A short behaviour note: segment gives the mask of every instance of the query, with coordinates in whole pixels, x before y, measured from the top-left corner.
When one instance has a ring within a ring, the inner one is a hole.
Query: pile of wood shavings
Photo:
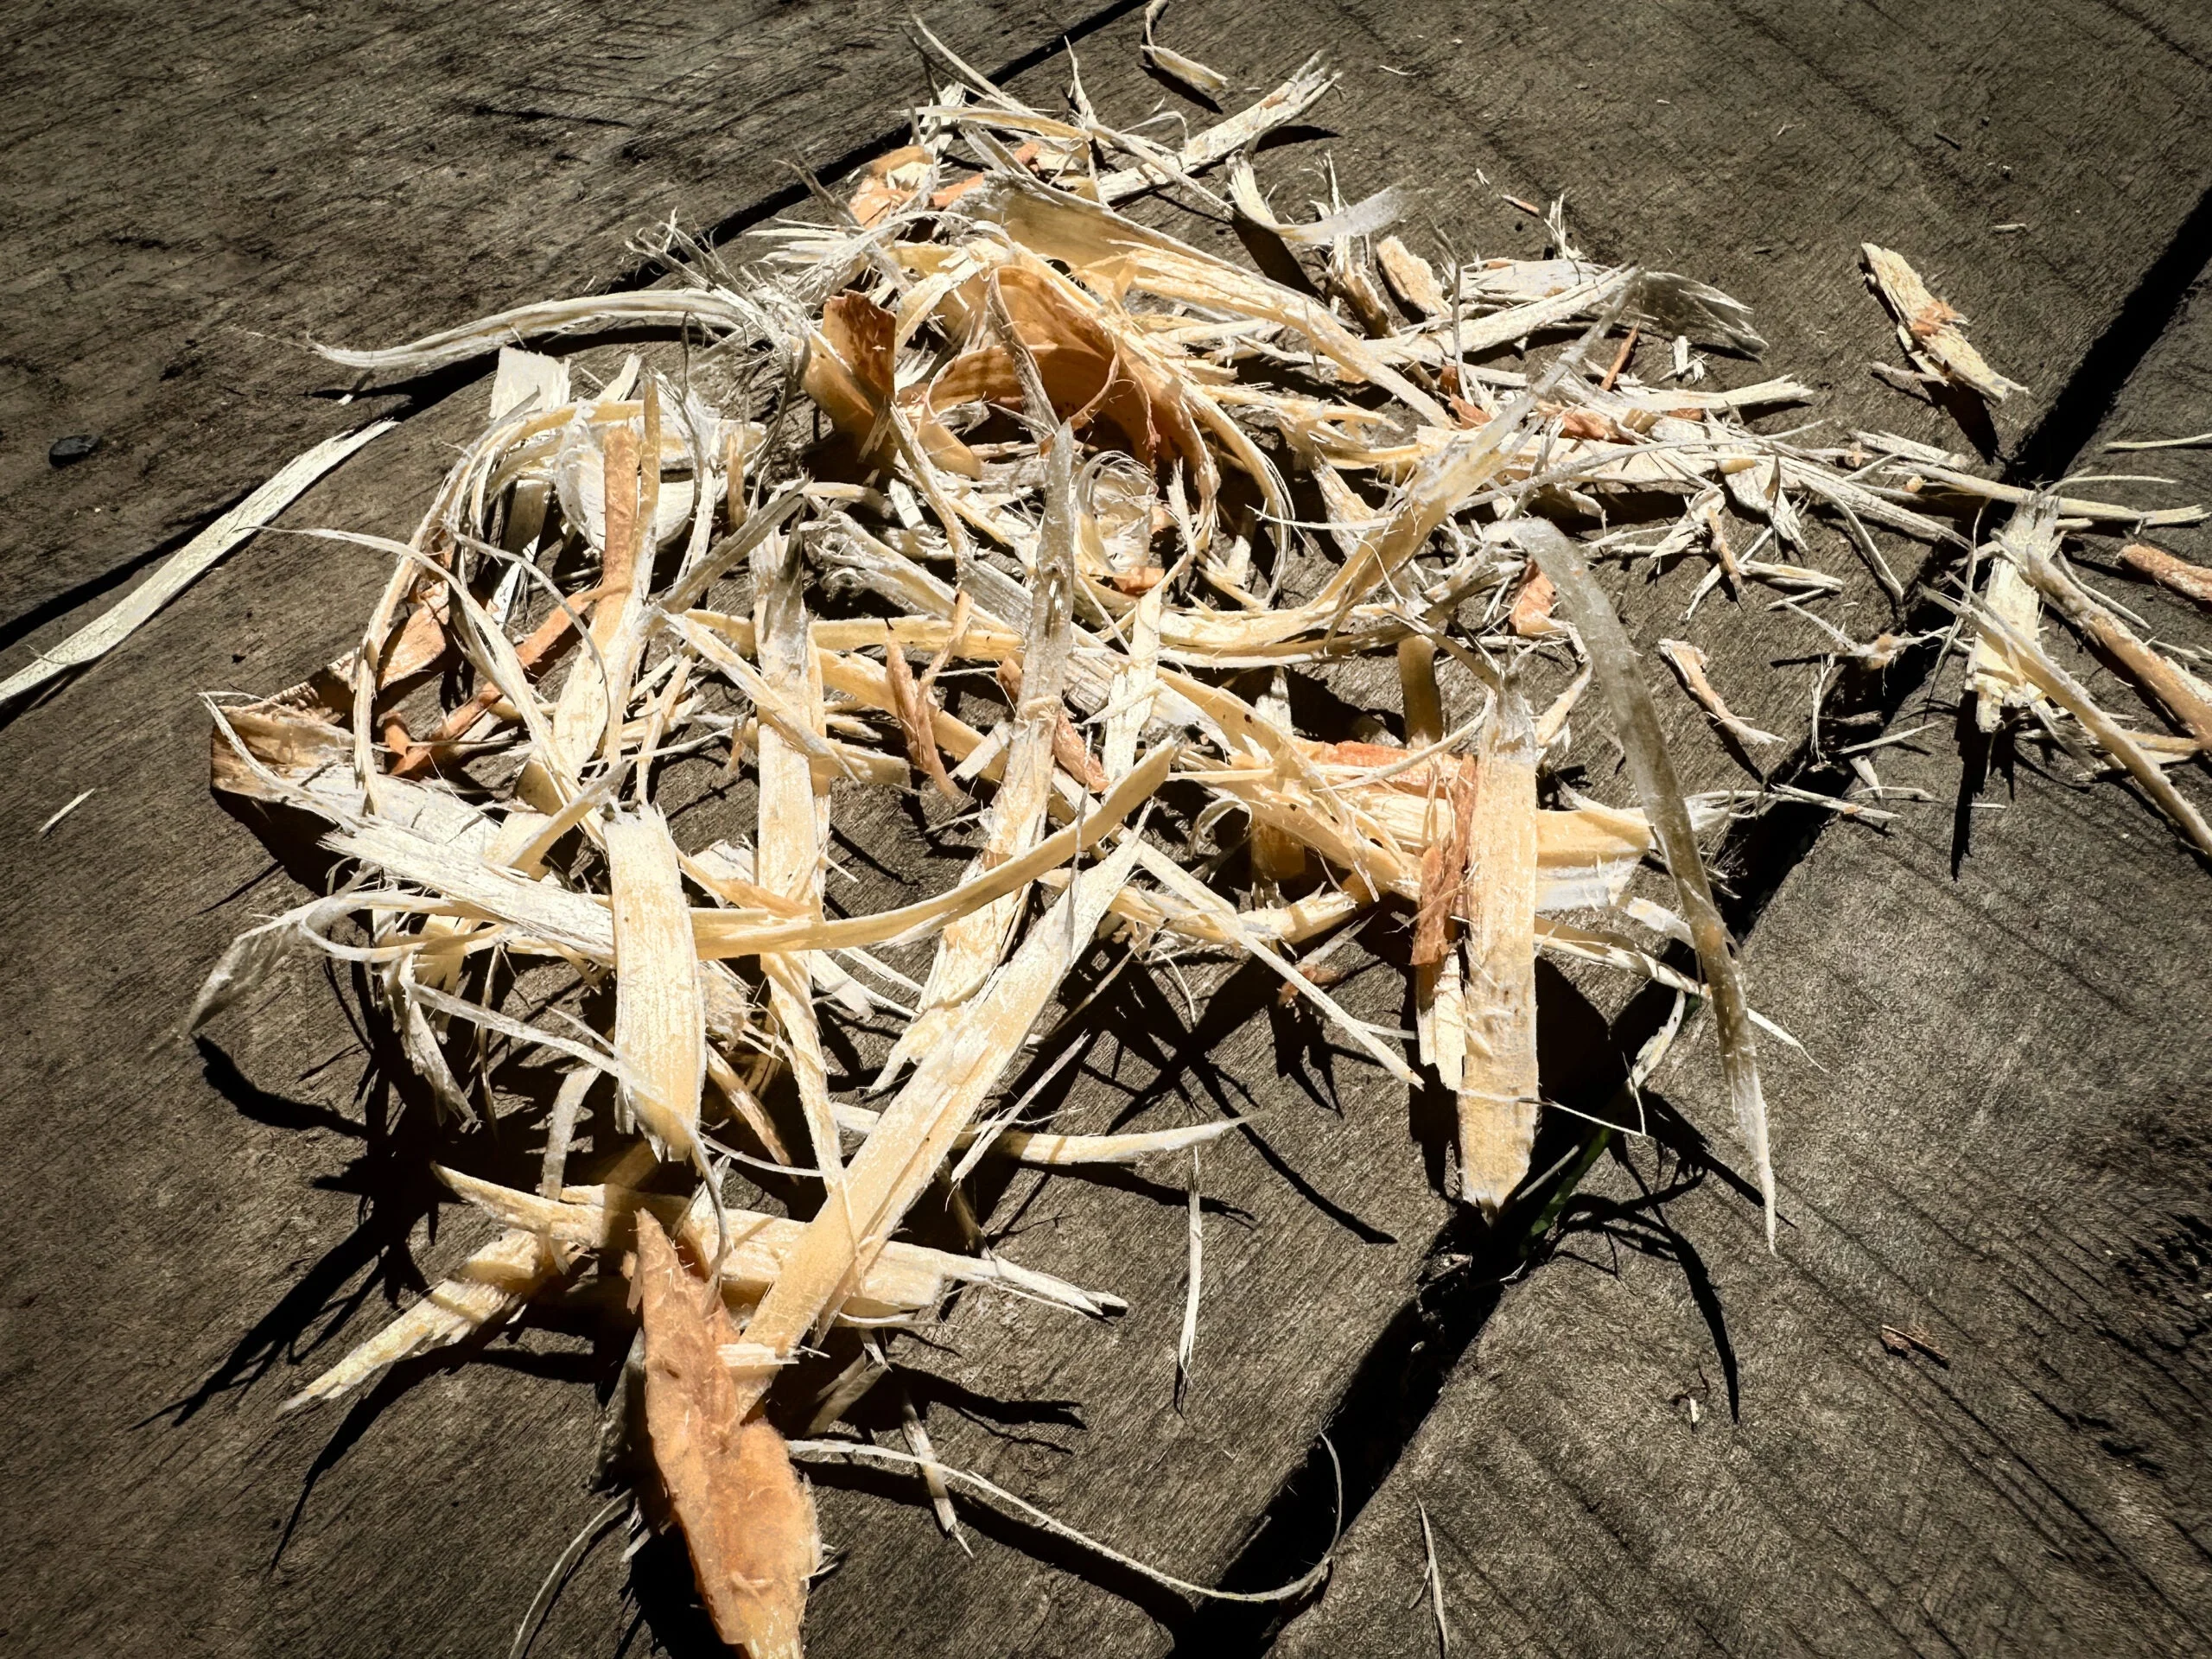
[[[945,1252],[900,1236],[924,1198],[964,1217],[963,1179],[986,1157],[1056,1168],[1192,1152],[1239,1120],[1104,1136],[1054,1133],[1006,1093],[1060,1040],[1043,1018],[1074,967],[1106,951],[1141,972],[1198,950],[1252,958],[1359,1051],[1411,1087],[1427,1071],[1458,1099],[1458,1198],[1491,1216],[1526,1182],[1538,1114],[1535,963],[1541,952],[1671,988],[1676,1015],[1635,1061],[1632,1090],[1704,1001],[1772,1229],[1773,1187],[1751,1008],[1700,855],[1699,837],[1774,794],[1683,796],[1636,654],[1591,562],[1708,558],[1712,584],[1764,586],[1835,638],[1833,657],[1878,654],[1803,607],[1845,585],[1814,562],[1816,539],[1903,594],[1869,528],[1966,546],[1935,500],[2021,507],[1960,594],[1984,719],[2071,719],[2209,851],[2212,836],[2164,769],[2212,739],[2202,687],[2080,587],[2056,553],[2067,524],[2158,516],[2007,489],[1922,446],[1872,433],[1827,450],[1753,431],[1750,418],[1809,395],[1787,378],[1700,391],[1691,347],[1758,353],[1745,308],[1692,279],[1589,264],[1554,223],[1560,257],[1436,268],[1389,235],[1395,194],[1279,218],[1249,166],[1254,141],[1306,111],[1332,84],[1314,63],[1249,109],[1172,149],[1104,124],[1076,87],[1065,116],[1026,106],[928,41],[951,82],[899,149],[741,273],[688,245],[665,286],[527,306],[393,350],[328,354],[372,375],[410,375],[499,351],[491,416],[406,543],[354,536],[396,561],[358,652],[264,701],[212,700],[217,787],[311,814],[349,880],[237,940],[202,992],[196,1025],[302,940],[360,967],[458,1158],[489,1116],[543,1141],[536,1191],[436,1172],[507,1230],[292,1402],[334,1401],[397,1361],[457,1342],[585,1274],[628,1274],[651,1512],[681,1529],[716,1630],[759,1659],[793,1653],[820,1546],[795,1456],[873,1458],[918,1470],[949,1530],[952,1486],[1048,1516],[938,1460],[911,1412],[904,1454],[858,1440],[786,1440],[777,1422],[830,1426],[883,1372],[882,1344],[967,1286],[1103,1316],[1121,1305],[983,1247]],[[982,847],[950,887],[898,909],[826,914],[832,811],[856,789],[899,791],[976,819]],[[1389,906],[1408,931],[1415,1033],[1363,1022],[1329,995],[1325,944]],[[2124,730],[2037,643],[2043,602],[2126,662],[2193,741]],[[1363,662],[1397,682],[1397,728],[1324,742],[1293,725],[1288,677]],[[620,329],[711,347],[675,379],[632,359],[597,393],[579,395],[566,363],[506,342]],[[1899,257],[1868,251],[1925,377],[1961,372],[2006,390]],[[1138,195],[1235,215],[1309,290],[1258,276],[1116,211]],[[687,845],[657,794],[702,764],[758,783],[753,834]],[[1626,758],[1632,804],[1585,798],[1558,772],[1579,700],[1594,684]],[[879,1009],[904,1020],[868,1106],[832,1096],[823,1023]],[[724,1179],[738,1166],[821,1187],[806,1220],[732,1208]],[[1693,646],[1662,647],[1683,688],[1738,745],[1775,743],[1728,711]],[[842,1331],[858,1357],[824,1390],[786,1399],[791,1363]],[[1671,385],[1626,372],[1638,333],[1673,341]],[[1607,527],[1609,502],[1675,501],[1657,526]],[[1673,908],[1628,891],[1647,860],[1673,877]],[[918,983],[876,953],[920,943],[935,952]],[[556,1085],[518,1102],[503,1082],[524,1061]],[[1151,40],[1147,52],[1185,80],[1212,73]],[[1726,510],[1765,526],[1738,550]],[[597,1167],[571,1181],[580,1135]]]

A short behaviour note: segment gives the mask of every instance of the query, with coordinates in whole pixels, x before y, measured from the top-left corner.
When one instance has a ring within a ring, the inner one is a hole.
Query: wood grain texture
[[[2202,1653],[2212,1642],[2212,1511],[2207,1506],[2212,1217],[2203,964],[2212,947],[2211,880],[2148,808],[2111,784],[2076,793],[2021,756],[2006,777],[2001,757],[1961,849],[1948,810],[1924,808],[1884,837],[1840,827],[1790,878],[1757,932],[1748,963],[1768,1011],[1802,1037],[1824,1071],[1781,1066],[1773,1088],[1784,1232],[1778,1258],[1762,1252],[1754,1208],[1711,1180],[1658,1174],[1646,1145],[1593,1185],[1553,1259],[1504,1298],[1405,1459],[1351,1533],[1330,1591],[1282,1639],[1281,1653],[1433,1653],[1424,1609],[1408,1607],[1423,1569],[1418,1504],[1433,1517],[1457,1653]],[[2202,410],[2212,379],[2212,310],[2202,294],[2128,386],[2099,437],[2181,435]],[[1879,752],[1885,779],[1956,796],[1954,665],[1924,741]],[[2183,602],[2107,570],[2120,543],[2090,543],[2081,566],[2175,640],[2203,648],[2212,630]],[[2055,646],[2113,712],[2139,713],[2126,688],[2075,647]],[[1681,1068],[1661,1083],[1694,1116],[1719,1105],[1711,1084]],[[2198,490],[2212,486],[2212,457],[2176,451],[2158,469]],[[2205,558],[2212,537],[2179,532],[2175,550]]]
[[[0,836],[20,849],[0,923],[16,971],[0,976],[0,1122],[21,1171],[0,1222],[0,1408],[24,1452],[10,1469],[25,1521],[0,1548],[13,1589],[0,1640],[19,1651],[476,1652],[499,1641],[584,1516],[610,1321],[575,1308],[464,1366],[408,1369],[350,1413],[276,1421],[274,1401],[480,1238],[436,1222],[406,1119],[362,1080],[367,1059],[315,975],[266,995],[195,1051],[167,1036],[229,935],[291,893],[205,791],[205,721],[192,690],[285,685],[344,647],[378,579],[343,554],[266,537],[61,697],[0,729]],[[822,133],[873,134],[910,84],[886,13],[780,7],[755,19],[548,8],[181,19],[122,5],[48,13],[9,60],[13,311],[0,358],[0,482],[18,652],[65,625],[52,604],[210,511],[363,405],[340,411],[296,395],[324,378],[279,338],[309,332],[375,344],[523,295],[607,279],[626,231],[664,211],[717,219],[774,187],[770,162]],[[2203,88],[2207,27],[2190,10],[1975,9],[1899,20],[1863,9],[1699,5],[1485,8],[1216,6],[1174,15],[1170,43],[1256,87],[1325,46],[1348,73],[1329,120],[1348,195],[1409,177],[1488,254],[1534,251],[1530,228],[1474,181],[1533,196],[1563,188],[1594,252],[1674,259],[1756,304],[1778,364],[1834,382],[1843,410],[1924,437],[1943,429],[1860,378],[1888,331],[1849,264],[1862,237],[1910,249],[2034,397],[2014,400],[2031,422],[2192,207],[2211,141],[2187,112]],[[997,1207],[1020,1259],[1123,1294],[1136,1311],[1112,1326],[1082,1326],[1022,1304],[966,1304],[912,1381],[941,1455],[988,1473],[1109,1541],[1202,1578],[1224,1565],[1417,1275],[1437,1224],[1444,1118],[1276,1014],[1190,1029],[1179,1000],[1128,989],[1103,1046],[1065,1127],[1098,1128],[1146,1094],[1151,1127],[1177,1110],[1254,1109],[1255,1139],[1206,1159],[1208,1289],[1188,1414],[1169,1407],[1184,1261],[1180,1180],[1021,1179]],[[937,1537],[915,1482],[823,1491],[823,1531],[844,1563],[814,1597],[817,1653],[1158,1651],[1179,1609],[1007,1529],[985,1526],[972,1564]],[[680,1561],[656,1545],[626,1572],[603,1545],[556,1608],[539,1653],[695,1643]],[[485,397],[480,385],[380,443],[290,520],[386,531],[408,520]],[[899,845],[904,822],[880,804],[840,816],[855,906],[912,896],[950,871],[861,855]],[[1056,25],[1038,11],[972,9],[931,21],[987,67],[1044,44]],[[1129,22],[1081,46],[1086,85],[1105,108],[1149,110]],[[45,438],[92,427],[110,434],[92,461],[49,474]],[[1738,713],[1781,732],[1716,643],[1695,632]],[[1363,1017],[1401,1019],[1393,970],[1343,989]],[[1686,583],[1637,601],[1638,625],[1674,633]],[[569,198],[521,218],[499,204],[551,176]],[[104,787],[44,842],[29,831],[89,783]],[[1310,156],[1263,157],[1281,191]],[[1684,702],[1684,748],[1709,741]]]

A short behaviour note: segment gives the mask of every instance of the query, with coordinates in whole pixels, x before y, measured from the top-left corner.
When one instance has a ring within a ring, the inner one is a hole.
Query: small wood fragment
[[[1417,318],[1434,318],[1447,315],[1451,305],[1428,262],[1412,251],[1397,236],[1389,234],[1376,241],[1375,260],[1396,300]]]
[[[1466,1048],[1458,1097],[1461,1198],[1492,1220],[1527,1174],[1539,1106],[1534,938],[1536,873],[1536,767],[1539,753],[1527,704],[1510,686],[1485,732],[1468,826],[1465,907],[1470,919],[1466,978]]]
[[[937,740],[934,706],[913,676],[899,645],[895,640],[887,648],[886,666],[892,690],[893,709],[913,766],[927,778],[946,800],[956,802],[963,798],[948,776]]]
[[[1438,1642],[1440,1659],[1448,1659],[1451,1649],[1451,1632],[1446,1617],[1445,1599],[1432,1525],[1424,1503],[1417,1503],[1422,1533],[1425,1562],[1424,1575]]]
[[[1986,733],[1996,732],[2012,711],[2030,706],[2044,695],[2001,639],[1985,631],[1977,635],[1969,662],[1969,685],[1975,696],[1975,717],[1978,728]],[[1984,602],[2018,633],[2033,641],[2039,632],[2040,603],[2023,569],[2012,561],[1998,558],[1983,594]]]
[[[1532,566],[1518,593],[1509,614],[1508,626],[1516,636],[1525,639],[1547,638],[1561,632],[1551,615],[1556,591],[1548,578]]]
[[[1923,368],[1975,393],[1989,404],[2000,404],[2012,392],[2026,392],[2029,388],[1995,372],[1962,332],[1967,318],[1931,292],[1904,256],[1871,244],[1863,244],[1861,252],[1869,283],[1895,319],[1900,344]]]
[[[2090,736],[2107,751],[2200,852],[2212,858],[2212,824],[2187,797],[2181,794],[2161,768],[2126,729],[2097,704],[2086,688],[2031,640],[2012,630],[2004,619],[1986,607],[1969,601],[1967,613],[1988,630],[1999,635],[2024,671],[2049,697],[2078,719]]]
[[[2119,556],[2122,565],[2206,608],[2212,609],[2212,569],[2194,563],[2146,543],[2134,543],[2123,548]]]
[[[36,838],[43,838],[97,791],[97,786],[92,786],[80,791],[41,823],[35,832]]]
[[[2020,511],[1999,535],[1999,546],[2036,589],[2094,648],[2120,666],[2145,697],[2157,704],[2208,753],[2212,753],[2212,701],[2190,676],[2139,638],[2119,616],[2086,590],[2057,558],[2056,506],[2046,500]]]
[[[781,1435],[763,1416],[744,1412],[736,1385],[719,1354],[738,1338],[720,1297],[682,1262],[657,1220],[646,1211],[639,1216],[632,1284],[645,1332],[645,1395],[646,1426],[654,1462],[686,1542],[699,1588],[718,1636],[753,1659],[799,1659],[808,1580],[819,1566],[821,1552],[811,1496],[792,1465]]]
[[[1159,45],[1154,35],[1155,23],[1169,0],[1149,0],[1141,19],[1141,54],[1147,63],[1210,99],[1226,89],[1229,84],[1228,77],[1217,70]]]
[[[1684,689],[1714,724],[1745,747],[1777,745],[1782,741],[1777,735],[1757,729],[1732,714],[1711,683],[1703,652],[1683,640],[1663,639],[1657,642],[1659,651]]]
[[[1884,1323],[1879,1329],[1879,1336],[1885,1348],[1893,1354],[1906,1357],[1916,1352],[1929,1359],[1940,1367],[1948,1370],[1950,1363],[1948,1357],[1922,1336]]]
[[[1186,1212],[1186,1275],[1185,1304],[1175,1357],[1176,1376],[1173,1398],[1179,1409],[1182,1407],[1192,1375],[1204,1270],[1204,1222],[1199,1151],[1195,1146],[1190,1151]]]
[[[1484,826],[1478,817],[1478,803],[1486,777],[1480,762],[1470,761],[1447,773],[1444,800],[1451,829],[1444,841],[1430,842],[1424,851],[1410,959],[1416,968],[1434,965],[1456,948],[1454,919],[1463,906],[1463,895],[1470,878],[1470,859],[1481,856],[1476,839]],[[1533,810],[1533,772],[1530,781],[1531,813]],[[1530,852],[1532,874],[1534,855],[1532,840]],[[1534,836],[1533,817],[1528,828]]]

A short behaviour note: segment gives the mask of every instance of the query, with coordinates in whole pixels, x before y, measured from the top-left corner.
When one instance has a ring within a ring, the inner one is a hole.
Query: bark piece
[[[2183,559],[2146,543],[2133,543],[2123,549],[2119,557],[2123,565],[2209,609],[2212,609],[2212,569]]]

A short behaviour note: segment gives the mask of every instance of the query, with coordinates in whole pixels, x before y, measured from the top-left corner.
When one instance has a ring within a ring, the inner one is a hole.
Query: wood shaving
[[[35,837],[43,838],[93,794],[98,791],[95,785],[81,791],[41,823],[35,832]]]
[[[52,649],[41,651],[32,664],[0,682],[0,709],[92,663],[127,639],[180,593],[266,525],[311,486],[397,423],[385,419],[323,442],[293,460],[250,495],[189,540],[124,599]]]
[[[1150,0],[1143,13],[1141,53],[1147,63],[1173,77],[1187,86],[1210,98],[1227,89],[1229,78],[1215,69],[1159,45],[1154,36],[1155,23],[1169,0]]]
[[[1382,237],[1375,245],[1375,259],[1395,297],[1417,319],[1436,318],[1447,315],[1451,306],[1432,266],[1394,234]]]
[[[1994,733],[2013,712],[2026,709],[2044,695],[2002,637],[1985,632],[1976,637],[1968,666],[1968,684],[1975,698],[1975,717],[1979,729]],[[2021,564],[2006,559],[1995,564],[1982,595],[1984,603],[2005,621],[2014,633],[2031,641],[2037,639],[2041,606]]]
[[[1777,745],[1783,741],[1777,736],[1755,728],[1732,714],[1709,680],[1706,656],[1696,647],[1681,639],[1662,639],[1658,642],[1658,650],[1673,671],[1678,681],[1718,728],[1745,747]]]
[[[1423,1581],[1430,1601],[1431,1613],[1436,1633],[1440,1659],[1448,1659],[1451,1649],[1451,1632],[1446,1617],[1444,1591],[1438,1562],[1433,1528],[1424,1503],[1417,1503],[1423,1540],[1424,1562]]]
[[[2102,447],[2109,452],[2139,451],[2212,446],[2212,431],[2176,438],[2109,442]]]
[[[1185,1304],[1176,1351],[1175,1398],[1179,1407],[1189,1387],[1195,1356],[1204,1268],[1204,1222],[1199,1152],[1196,1147],[1191,1148],[1186,1207],[1187,1260]]]
[[[2129,569],[2189,599],[2201,607],[2212,610],[2212,569],[2192,563],[2146,543],[2136,543],[2121,549],[2120,562]]]
[[[2018,515],[1998,540],[1998,549],[2010,565],[2017,567],[2027,582],[2098,652],[2120,666],[2152,705],[2186,730],[2201,747],[2212,753],[2212,698],[2191,674],[2140,639],[2108,607],[2088,593],[2059,559],[2056,503],[2044,502],[2032,511]]]
[[[1527,1175],[1538,1109],[1535,938],[1537,870],[1537,747],[1526,702],[1510,685],[1484,731],[1465,834],[1468,864],[1463,888],[1469,924],[1466,947],[1465,1042],[1458,1100],[1462,1197],[1493,1217]]]
[[[1655,839],[1666,858],[1714,1006],[1718,1034],[1738,1135],[1751,1153],[1764,1202],[1768,1246],[1774,1248],[1777,1212],[1766,1103],[1757,1063],[1751,1010],[1724,924],[1713,902],[1695,832],[1631,646],[1610,601],[1594,582],[1574,544],[1548,523],[1531,524],[1529,545],[1569,604],[1591,646],[1599,683],[1607,697]]]

